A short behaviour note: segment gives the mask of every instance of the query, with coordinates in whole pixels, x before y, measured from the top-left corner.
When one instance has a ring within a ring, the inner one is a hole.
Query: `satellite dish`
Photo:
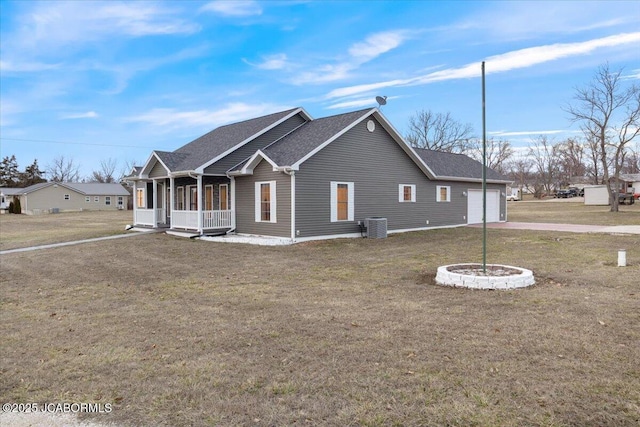
[[[376,96],[376,100],[380,107],[386,105],[387,101],[386,102],[387,96]]]

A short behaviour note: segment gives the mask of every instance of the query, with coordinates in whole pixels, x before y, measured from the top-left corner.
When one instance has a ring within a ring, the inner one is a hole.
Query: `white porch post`
[[[231,176],[233,177],[230,177],[230,192],[231,198],[230,209],[232,210],[231,221],[231,225],[232,229],[236,229],[236,214],[235,201],[236,197],[235,190],[236,186],[235,185],[235,177]]]
[[[158,224],[157,211],[157,180],[153,179],[152,183],[153,195],[152,205],[153,211],[153,228],[157,228]]]
[[[133,181],[133,213],[134,225],[138,224],[137,223],[137,207],[138,209],[137,203],[138,205],[137,196],[137,180]]]
[[[172,175],[170,178],[170,193],[169,191],[170,199],[169,203],[170,207],[170,228],[173,228],[173,217],[174,217],[173,213],[175,209],[175,199],[176,199],[174,187],[175,186],[174,182],[174,178]]]
[[[203,215],[202,202],[203,198],[202,187],[202,175],[197,175],[197,202],[198,216],[197,221],[198,231],[201,235],[203,232]]]

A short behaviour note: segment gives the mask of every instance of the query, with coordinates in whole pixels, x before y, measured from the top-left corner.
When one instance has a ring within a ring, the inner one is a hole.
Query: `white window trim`
[[[105,196],[105,205],[109,205],[110,207],[111,203],[111,196]]]
[[[99,203],[100,199],[100,197],[98,196],[94,196],[94,201],[95,203]],[[141,190],[143,189],[138,189]],[[144,195],[144,192],[143,193]]]
[[[64,194],[63,199],[66,201],[70,201],[71,199],[70,194]]]
[[[277,222],[276,213],[276,181],[274,180],[272,181],[261,181],[255,183],[255,222],[262,222],[275,223]],[[261,202],[260,197],[261,193],[260,188],[262,184],[269,184],[270,194],[270,221],[263,221],[261,218]]]
[[[449,186],[436,186],[436,202],[450,202],[451,200],[451,187]],[[447,190],[447,195],[446,200],[442,200],[441,197],[441,188],[446,188]]]
[[[331,222],[341,222],[354,221],[354,182],[338,182],[332,181],[330,184],[331,192],[330,190],[331,204]],[[337,199],[337,188],[339,184],[346,184],[348,193],[348,216],[347,220],[338,220]]]
[[[135,202],[136,208],[146,208],[146,190],[143,186],[143,188],[137,188],[136,191],[135,198]],[[142,194],[142,203],[138,204],[139,201],[138,194],[140,191]],[[98,196],[96,196],[96,199],[98,199]]]
[[[227,210],[229,210],[229,185],[227,184],[220,184],[219,187],[219,210],[222,210],[222,200],[220,196],[222,193],[222,192],[221,188],[224,187],[226,188],[226,202]]]
[[[117,196],[117,205],[119,206],[123,206],[124,204],[124,200],[123,196]]]
[[[399,184],[399,202],[402,203],[416,202],[416,185],[414,184]],[[404,188],[406,187],[410,187],[411,189],[411,200],[404,200]]]
[[[91,199],[91,197],[89,196],[85,196],[85,201],[86,203],[90,203]]]
[[[187,186],[186,187],[186,197],[185,210],[194,211],[198,211],[197,207],[199,204],[199,200],[197,200],[199,196],[197,193],[197,185],[189,185]],[[193,191],[194,189],[196,193],[196,209],[192,209],[191,207],[193,203],[192,198]]]

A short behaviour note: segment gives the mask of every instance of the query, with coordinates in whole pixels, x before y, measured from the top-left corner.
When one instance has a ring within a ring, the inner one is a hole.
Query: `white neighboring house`
[[[0,187],[0,209],[1,213],[5,213],[6,210],[8,210],[9,206],[13,199],[13,196],[18,194],[24,189],[18,188],[4,187]]]
[[[626,189],[625,193],[640,194],[640,173],[636,174],[620,174],[620,178],[624,183]]]
[[[130,194],[120,183],[67,183],[48,182],[36,184],[22,189],[11,189],[15,193],[11,196],[20,198],[22,213],[30,215],[46,213],[53,213],[69,211],[98,210],[126,210]],[[7,207],[11,200],[6,200]]]

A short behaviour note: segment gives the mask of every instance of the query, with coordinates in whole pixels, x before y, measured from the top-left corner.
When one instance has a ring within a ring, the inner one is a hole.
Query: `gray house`
[[[134,182],[134,224],[139,226],[162,227],[202,234],[224,231],[247,235],[280,237],[293,241],[360,236],[362,222],[368,217],[385,217],[389,233],[441,227],[459,226],[482,221],[482,165],[466,156],[411,148],[377,108],[362,110],[313,120],[302,107],[220,127],[172,152],[154,151],[144,166],[135,169],[129,179]],[[506,185],[510,181],[494,171],[487,170],[487,221],[506,221]]]
[[[125,210],[130,194],[120,183],[69,183],[45,182],[32,185],[25,188],[4,189],[4,191],[11,192],[11,197],[20,199],[22,213],[31,215],[36,214],[70,211],[97,210]]]

